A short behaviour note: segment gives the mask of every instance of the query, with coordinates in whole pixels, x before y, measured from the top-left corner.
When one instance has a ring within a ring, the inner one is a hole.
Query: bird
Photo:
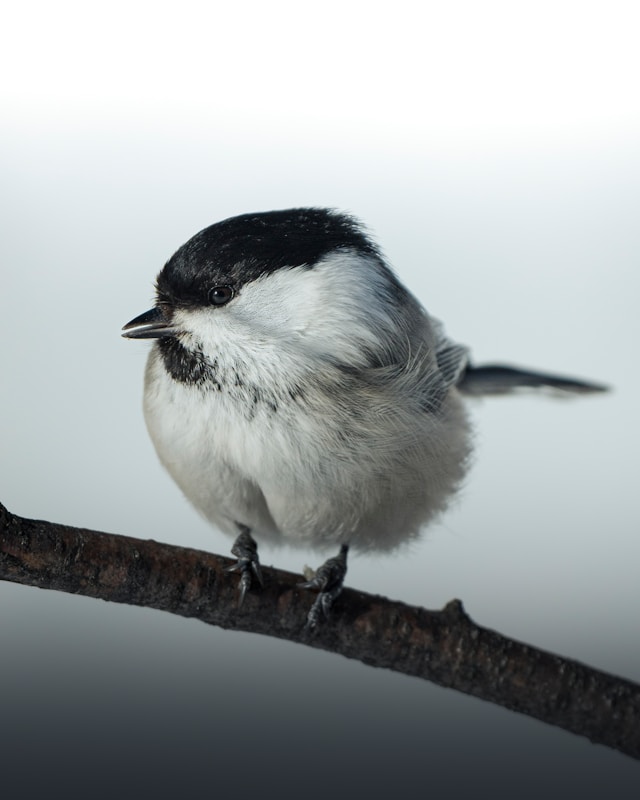
[[[460,488],[470,464],[472,433],[465,398],[541,388],[572,395],[606,391],[602,384],[501,364],[473,365],[468,348],[449,339],[443,326],[401,282],[365,226],[351,214],[328,208],[304,207],[244,214],[219,221],[195,234],[171,256],[157,275],[155,305],[123,326],[123,337],[153,340],[145,371],[143,399],[145,422],[160,461],[194,507],[216,527],[236,538],[231,551],[238,561],[231,569],[240,573],[240,605],[254,583],[262,584],[258,541],[316,550],[340,549],[300,586],[320,590],[308,618],[308,626],[316,627],[342,589],[348,550],[388,552],[417,538],[425,527],[443,512]]]

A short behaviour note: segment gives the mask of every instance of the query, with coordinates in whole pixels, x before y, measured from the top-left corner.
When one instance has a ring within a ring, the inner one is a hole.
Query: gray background
[[[311,6],[277,2],[256,4],[24,3],[10,11],[3,33],[1,163],[2,238],[0,500],[18,514],[227,553],[230,542],[199,519],[158,465],[144,427],[139,397],[147,344],[121,340],[120,326],[150,306],[154,276],[171,253],[198,229],[235,213],[303,205],[327,205],[347,210],[364,219],[400,275],[455,339],[472,345],[476,360],[503,360],[606,381],[612,394],[564,402],[530,396],[473,403],[477,445],[474,466],[456,504],[419,544],[390,558],[353,557],[347,584],[434,609],[459,596],[475,621],[530,643],[640,681],[638,457],[638,210],[640,179],[637,25],[634,3],[327,3]],[[13,794],[58,788],[70,796],[192,795],[223,790],[236,794],[404,796],[412,792],[455,797],[490,791],[496,797],[636,797],[638,763],[567,734],[452,692],[301,647],[208,628],[194,621],[4,583],[0,585],[0,764]],[[318,555],[261,548],[263,562],[298,571]]]

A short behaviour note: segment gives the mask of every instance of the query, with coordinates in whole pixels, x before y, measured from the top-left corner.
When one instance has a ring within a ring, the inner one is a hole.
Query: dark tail
[[[582,394],[607,391],[609,387],[602,384],[530,370],[522,369],[496,364],[488,364],[479,366],[468,365],[461,376],[457,385],[458,389],[465,394],[478,396],[485,395],[505,394],[519,389],[550,389],[559,393]]]

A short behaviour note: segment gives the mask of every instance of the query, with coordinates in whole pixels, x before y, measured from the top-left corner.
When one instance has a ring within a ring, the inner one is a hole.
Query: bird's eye
[[[211,305],[220,306],[229,302],[234,297],[234,291],[233,286],[223,285],[221,286],[216,286],[210,289],[208,293],[208,298]]]

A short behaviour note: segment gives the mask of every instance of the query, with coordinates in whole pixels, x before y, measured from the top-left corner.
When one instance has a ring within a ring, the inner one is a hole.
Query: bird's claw
[[[318,589],[319,593],[308,613],[305,627],[311,630],[317,627],[321,619],[329,617],[331,606],[342,590],[347,568],[347,561],[348,545],[342,544],[338,555],[329,559],[320,566],[313,576],[309,580],[296,584],[300,588],[307,588]]]
[[[241,531],[234,543],[231,552],[237,559],[237,563],[227,568],[226,572],[240,572],[240,580],[239,584],[240,592],[238,602],[238,607],[242,606],[246,594],[252,584],[252,575],[256,578],[261,587],[264,583],[257,551],[257,544],[251,535],[250,529],[243,525],[239,525]]]

